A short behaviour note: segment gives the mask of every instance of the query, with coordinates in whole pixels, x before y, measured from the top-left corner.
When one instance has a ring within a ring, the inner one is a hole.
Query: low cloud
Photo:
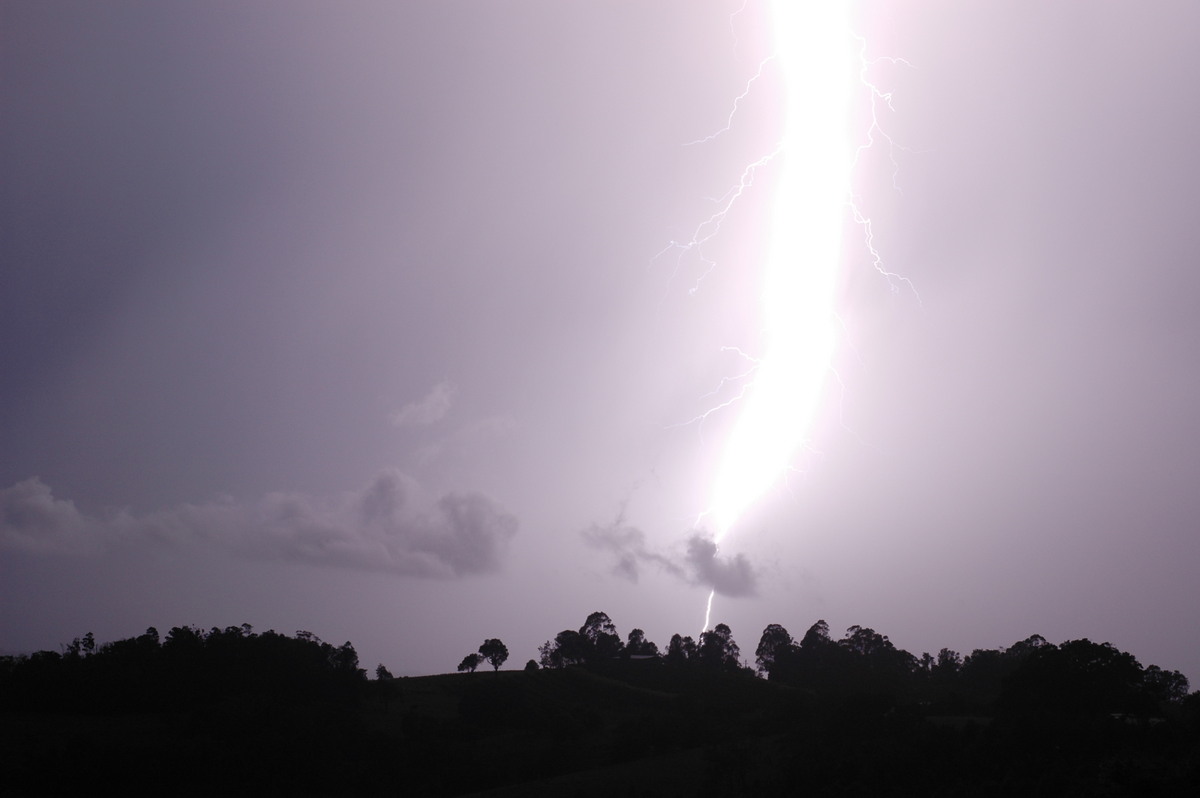
[[[0,546],[40,553],[65,552],[82,553],[95,548],[97,542],[90,529],[92,523],[77,510],[73,502],[54,498],[49,487],[34,476],[0,491]]]
[[[757,573],[743,553],[728,557],[717,556],[717,543],[697,532],[686,539],[684,554],[673,556],[653,551],[647,547],[644,533],[638,528],[624,524],[623,513],[613,523],[606,526],[595,524],[581,531],[580,535],[589,547],[607,552],[614,558],[612,574],[636,583],[643,565],[648,564],[689,584],[711,588],[719,594],[729,597],[742,597],[755,595],[757,591]]]
[[[757,590],[757,581],[755,572],[745,555],[740,553],[732,557],[718,557],[716,542],[697,534],[688,538],[685,559],[696,583],[710,587],[719,594],[730,597],[740,597],[756,595]]]
[[[403,428],[408,427],[428,426],[442,419],[448,412],[451,406],[456,392],[453,386],[443,381],[435,385],[423,399],[409,403],[391,414],[389,419],[393,425]]]
[[[274,492],[248,503],[225,500],[180,506],[139,516],[124,512],[103,519],[83,515],[71,501],[54,498],[50,488],[35,477],[0,491],[0,546],[39,553],[80,553],[129,545],[211,545],[225,548],[241,556],[384,572],[413,577],[454,578],[490,573],[500,568],[507,545],[518,529],[517,520],[482,494],[453,492],[429,502],[414,479],[389,468],[363,488],[324,498],[296,492]]]

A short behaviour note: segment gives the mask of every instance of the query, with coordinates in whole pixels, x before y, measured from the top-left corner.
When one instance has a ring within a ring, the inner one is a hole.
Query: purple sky
[[[748,163],[770,150],[779,129],[780,88],[767,70],[725,135],[705,145],[682,146],[719,129],[770,45],[763,8],[738,2],[89,3],[5,0],[0,14],[0,651],[54,648],[91,629],[103,641],[182,624],[309,630],[331,642],[354,641],[364,664],[411,675],[449,670],[486,637],[502,637],[520,667],[544,640],[599,609],[657,642],[699,631],[709,583],[721,586],[713,611],[750,656],[764,626],[869,625],[912,652],[1006,646],[1031,634],[1105,641],[1200,682],[1200,288],[1195,44],[1200,7],[1192,3],[892,2],[855,6],[868,57],[903,56],[912,67],[879,61],[868,74],[894,101],[879,121],[898,144],[896,185],[882,145],[860,158],[854,184],[888,267],[911,280],[915,292],[874,272],[860,230],[847,219],[838,368],[795,473],[757,505],[715,554],[692,538],[736,406],[686,424],[733,393],[710,394],[746,365],[722,346],[756,351],[757,290],[772,192],[766,172],[704,252],[716,265],[661,250],[689,236]]]

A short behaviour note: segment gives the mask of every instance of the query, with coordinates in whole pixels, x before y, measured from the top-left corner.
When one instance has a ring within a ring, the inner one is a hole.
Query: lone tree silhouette
[[[479,654],[491,664],[496,672],[509,656],[508,648],[498,639],[488,639],[479,647]]]
[[[478,653],[472,653],[465,656],[463,660],[459,664],[456,669],[460,672],[469,671],[473,673],[480,664],[484,661],[484,657]]]

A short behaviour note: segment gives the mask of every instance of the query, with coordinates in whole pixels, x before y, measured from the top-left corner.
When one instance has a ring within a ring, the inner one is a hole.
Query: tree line
[[[127,712],[185,711],[226,701],[231,697],[252,695],[258,700],[285,702],[348,701],[366,676],[350,641],[336,647],[301,629],[293,637],[272,630],[257,634],[249,624],[206,630],[192,626],[172,627],[162,639],[154,626],[141,635],[98,645],[91,631],[65,645],[62,652],[41,651],[28,655],[0,657],[0,711]]]
[[[872,695],[921,705],[946,715],[990,714],[997,711],[1074,713],[1090,712],[1146,717],[1182,703],[1189,695],[1189,680],[1178,671],[1147,665],[1108,643],[1071,639],[1055,646],[1037,634],[998,649],[977,649],[965,655],[948,648],[915,657],[869,627],[851,625],[840,639],[834,639],[826,622],[820,619],[796,639],[781,624],[769,624],[758,639],[752,667],[744,661],[729,626],[722,623],[694,638],[675,633],[663,650],[636,627],[623,640],[606,612],[591,612],[579,628],[563,630],[538,648],[538,658],[527,661],[525,670],[600,667],[612,662],[633,661],[645,668],[666,667],[668,674],[683,668],[760,677],[823,697]],[[366,677],[350,641],[336,647],[303,630],[290,637],[272,630],[259,634],[246,624],[223,628],[172,627],[162,639],[154,627],[135,637],[98,645],[91,632],[64,645],[62,652],[42,651],[29,655],[0,657],[0,711],[40,710],[93,712],[183,710],[231,695],[248,694],[280,700],[349,700]],[[473,671],[486,661],[497,672],[509,658],[508,647],[498,638],[489,638],[458,664],[458,671]],[[393,678],[382,663],[375,670],[376,681]]]
[[[771,624],[764,630],[755,654],[757,670],[770,679],[827,694],[868,693],[897,696],[951,714],[992,711],[1082,713],[1087,712],[1144,716],[1162,712],[1167,706],[1180,704],[1188,695],[1189,682],[1182,673],[1153,666],[1143,667],[1134,656],[1109,644],[1082,639],[1053,644],[1036,634],[1001,649],[976,649],[966,656],[944,647],[935,656],[926,652],[918,657],[892,644],[888,637],[864,626],[850,626],[841,640],[833,640],[823,619],[812,625],[798,641],[781,625]]]
[[[676,634],[662,647],[636,628],[623,638],[607,613],[597,612],[545,642],[521,672],[501,670],[510,653],[500,638],[487,638],[462,664],[467,672],[488,663],[494,674],[394,678],[382,663],[368,680],[352,644],[327,644],[310,633],[255,632],[249,625],[208,629],[184,626],[101,644],[89,633],[53,651],[0,659],[0,738],[7,742],[10,766],[0,773],[0,793],[29,794],[68,791],[57,779],[68,762],[72,772],[146,794],[466,794],[505,785],[522,785],[525,794],[545,794],[546,779],[577,778],[561,791],[591,794],[649,794],[638,773],[665,776],[655,795],[812,794],[1025,794],[1195,794],[1200,782],[1200,692],[1192,693],[1183,674],[1142,663],[1110,644],[1074,639],[1055,645],[1036,634],[1003,648],[911,655],[869,627],[852,626],[839,638],[820,620],[796,638],[779,623],[765,627],[751,656],[723,623],[695,637]]]
[[[887,637],[865,626],[851,625],[841,639],[834,639],[825,620],[818,620],[797,640],[779,623],[766,626],[754,651],[754,668],[745,663],[729,626],[721,622],[696,639],[674,633],[663,651],[638,628],[633,628],[623,642],[610,616],[600,611],[589,614],[580,629],[565,629],[538,647],[538,659],[527,662],[525,670],[594,666],[617,660],[641,660],[676,668],[685,667],[756,675],[822,696],[871,695],[917,703],[949,715],[997,711],[1096,712],[1147,717],[1188,698],[1189,682],[1182,673],[1152,665],[1143,667],[1134,656],[1109,644],[1082,639],[1053,644],[1036,634],[1006,647],[974,650],[965,656],[949,648],[917,656],[895,646]],[[509,654],[500,640],[491,639],[459,664],[458,671],[473,671],[486,660],[497,670]]]
[[[534,664],[543,668],[561,668],[573,665],[597,663],[613,659],[635,659],[658,660],[672,664],[691,662],[717,669],[733,671],[740,668],[740,649],[733,639],[731,629],[726,624],[718,624],[712,629],[701,634],[699,642],[689,636],[673,635],[665,651],[660,652],[658,645],[648,639],[641,628],[632,628],[626,641],[622,641],[611,618],[604,612],[598,611],[590,614],[578,630],[563,630],[538,648],[539,658]]]

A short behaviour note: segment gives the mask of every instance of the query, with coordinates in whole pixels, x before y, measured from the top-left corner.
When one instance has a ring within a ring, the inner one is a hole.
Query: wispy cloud
[[[391,414],[388,418],[392,424],[400,428],[409,427],[428,426],[442,419],[450,410],[456,391],[449,383],[444,381],[436,384],[425,397],[417,401],[410,402]]]
[[[251,503],[226,500],[184,505],[144,515],[121,512],[104,519],[85,515],[69,500],[54,498],[50,487],[35,477],[0,490],[0,547],[34,552],[83,554],[98,550],[148,542],[164,545],[211,545],[226,548],[241,556],[388,572],[403,576],[455,578],[498,571],[507,545],[517,531],[517,520],[479,493],[449,493],[428,502],[414,479],[388,468],[363,488],[324,498],[297,492],[272,492]]]
[[[646,544],[644,533],[640,529],[625,524],[623,511],[614,522],[608,525],[594,524],[580,531],[581,537],[589,547],[608,552],[614,559],[612,573],[631,582],[637,582],[643,565],[649,565],[691,584],[708,587],[725,596],[736,597],[755,595],[757,591],[757,573],[743,553],[730,557],[718,557],[716,544],[698,531],[687,538],[683,555],[673,555],[652,551]]]
[[[614,574],[636,583],[639,577],[641,564],[649,563],[678,578],[686,578],[686,574],[682,566],[665,556],[652,552],[646,547],[644,534],[639,528],[623,525],[619,521],[607,526],[595,524],[581,531],[581,536],[590,547],[610,552],[616,558],[612,570]]]

